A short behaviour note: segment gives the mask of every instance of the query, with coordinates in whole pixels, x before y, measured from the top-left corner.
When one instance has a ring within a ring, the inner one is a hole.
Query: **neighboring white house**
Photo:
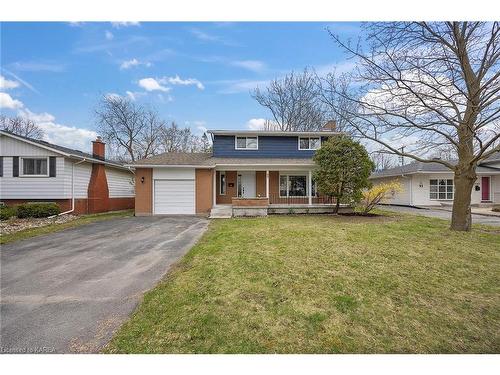
[[[99,139],[93,142],[93,154],[89,154],[79,151],[18,135],[5,131],[0,131],[0,202],[7,205],[14,205],[26,202],[55,202],[60,206],[62,211],[69,211],[73,209],[75,213],[89,213],[134,208],[134,176],[132,171],[120,164],[105,159],[105,144]]]
[[[439,163],[430,163],[414,162],[409,164],[376,172],[371,175],[370,180],[375,184],[397,179],[403,185],[403,191],[395,194],[385,203],[398,205],[419,206],[430,206],[451,205],[454,197],[454,175],[448,168]],[[500,153],[497,153],[479,164],[476,170],[477,177],[471,196],[471,205],[491,205],[500,203]]]

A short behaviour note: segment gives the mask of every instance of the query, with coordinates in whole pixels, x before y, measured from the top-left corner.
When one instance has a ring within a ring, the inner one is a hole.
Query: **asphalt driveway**
[[[195,217],[132,217],[99,222],[2,246],[0,251],[1,311],[0,319],[1,329],[0,352],[6,353],[33,352],[97,352],[108,342],[114,332],[126,319],[140,300],[144,292],[150,289],[162,278],[172,265],[182,257],[202,235],[208,226],[208,220]]]

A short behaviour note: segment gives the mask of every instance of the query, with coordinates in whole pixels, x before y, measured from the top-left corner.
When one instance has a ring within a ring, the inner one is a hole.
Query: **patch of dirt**
[[[61,224],[66,222],[73,221],[79,217],[75,215],[62,215],[51,218],[25,218],[27,219],[12,218],[8,220],[0,222],[0,235],[13,233],[21,231],[27,229],[42,227],[54,224]]]

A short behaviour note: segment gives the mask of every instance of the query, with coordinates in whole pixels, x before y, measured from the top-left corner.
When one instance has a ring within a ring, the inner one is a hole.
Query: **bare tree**
[[[366,26],[366,40],[369,50],[364,52],[360,42],[355,46],[330,33],[335,42],[360,63],[351,77],[356,84],[348,88],[338,86],[334,87],[336,94],[350,101],[355,109],[344,114],[338,109],[337,114],[345,119],[360,137],[377,142],[390,152],[424,162],[440,163],[454,172],[455,192],[454,196],[451,229],[465,231],[471,229],[471,192],[477,177],[475,170],[478,162],[500,151],[499,101],[500,97],[500,30],[499,23],[463,22],[429,23],[423,22],[399,22],[395,23],[373,23]],[[457,157],[456,163],[444,159],[434,160],[431,154],[451,148]],[[413,141],[406,145],[404,151],[398,149],[394,141],[395,137]]]
[[[212,146],[207,135],[207,133],[204,133],[201,138],[200,143],[201,141],[201,151],[207,153],[212,151]]]
[[[111,152],[123,159],[133,161],[151,156],[157,153],[158,149],[158,141],[160,130],[163,124],[155,111],[144,108],[123,97],[106,95],[102,97],[95,111],[97,123],[97,129],[103,138],[112,148]]]
[[[175,122],[171,122],[169,126],[164,126],[161,128],[159,141],[161,150],[164,152],[196,152],[201,150],[202,146],[200,138],[193,134],[189,127],[184,128],[180,128]]]
[[[44,135],[42,128],[32,120],[28,118],[20,117],[15,117],[11,118],[0,114],[0,128],[2,129],[19,135],[36,139],[42,139]]]
[[[371,158],[374,163],[376,172],[377,171],[379,171],[391,168],[396,166],[396,163],[394,161],[394,156],[386,152],[378,151],[377,151],[370,154]]]
[[[303,72],[298,74],[293,72],[280,79],[274,79],[270,83],[264,90],[257,88],[253,91],[252,96],[260,104],[268,109],[272,113],[273,121],[267,124],[275,130],[290,131],[297,131],[318,130],[324,125],[325,119],[321,103],[318,94],[318,87],[316,83],[316,75],[306,68]]]

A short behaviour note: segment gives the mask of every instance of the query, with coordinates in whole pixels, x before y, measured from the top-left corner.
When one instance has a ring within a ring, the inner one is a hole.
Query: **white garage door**
[[[183,214],[190,215],[195,214],[195,181],[191,179],[184,180],[154,180],[154,214]]]

